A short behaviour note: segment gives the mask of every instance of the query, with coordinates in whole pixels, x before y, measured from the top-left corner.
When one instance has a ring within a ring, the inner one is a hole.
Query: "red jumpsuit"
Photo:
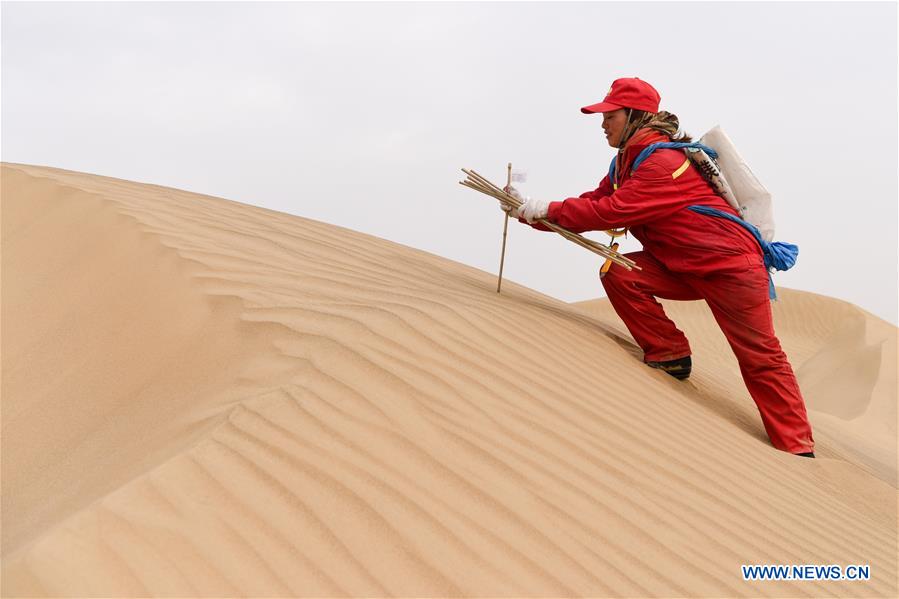
[[[770,440],[776,448],[792,453],[812,452],[814,444],[805,406],[793,371],[774,332],[769,295],[768,275],[757,240],[739,224],[687,210],[690,205],[705,205],[736,215],[735,211],[711,189],[681,149],[656,149],[632,174],[631,165],[639,153],[651,143],[670,140],[666,135],[643,128],[628,142],[617,169],[615,191],[607,175],[596,190],[550,204],[547,219],[575,232],[626,227],[642,243],[644,250],[627,254],[643,269],[630,271],[615,264],[601,280],[612,305],[644,353],[645,361],[667,361],[691,355],[688,340],[664,312],[656,297],[683,301],[705,299],[737,358],[744,382],[757,407]]]

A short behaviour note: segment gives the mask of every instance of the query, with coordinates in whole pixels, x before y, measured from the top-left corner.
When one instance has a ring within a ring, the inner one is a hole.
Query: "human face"
[[[626,109],[622,108],[608,112],[603,112],[603,119],[602,126],[605,133],[608,144],[612,147],[619,147],[622,136],[623,135],[627,119],[627,114]]]

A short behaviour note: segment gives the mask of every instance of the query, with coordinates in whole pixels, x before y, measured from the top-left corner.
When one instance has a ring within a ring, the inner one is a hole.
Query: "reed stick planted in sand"
[[[501,289],[505,253],[509,218],[509,213],[505,212],[502,244],[501,257],[499,268],[497,288],[497,293],[500,293]],[[510,161],[507,166],[507,189],[511,184],[511,173],[512,165]]]
[[[602,244],[581,236],[545,219],[538,219],[538,222],[567,239],[629,270],[635,269],[642,270],[634,261]],[[514,208],[519,208],[522,203],[513,196],[501,189],[479,174],[472,170],[462,168],[462,171],[469,177],[464,181],[459,181],[460,184],[490,196]]]

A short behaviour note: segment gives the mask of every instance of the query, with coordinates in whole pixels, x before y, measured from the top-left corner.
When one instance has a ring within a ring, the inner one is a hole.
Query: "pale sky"
[[[579,107],[602,100],[613,79],[633,75],[652,83],[662,95],[661,108],[679,115],[683,128],[697,137],[719,123],[773,197],[778,239],[800,245],[799,261],[792,271],[774,274],[776,284],[844,299],[897,324],[897,164],[897,7],[894,2],[616,3],[2,3],[2,161],[51,166],[174,187],[253,204],[365,232],[495,273],[499,264],[503,219],[495,200],[458,185],[467,166],[502,184],[507,163],[528,172],[523,192],[545,200],[560,200],[596,187],[614,154],[602,136],[601,117],[580,114]],[[504,277],[568,302],[604,296],[597,272],[601,258],[559,237],[510,222]],[[621,250],[640,249],[633,238]]]

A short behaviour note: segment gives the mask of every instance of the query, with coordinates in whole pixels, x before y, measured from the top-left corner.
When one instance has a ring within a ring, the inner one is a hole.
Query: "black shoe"
[[[801,453],[797,453],[793,455],[795,455],[810,458],[815,458],[815,456],[814,452],[805,452]]]
[[[679,359],[666,361],[650,361],[644,362],[650,367],[662,370],[668,374],[680,380],[685,380],[690,376],[692,365],[691,356],[687,356]]]

